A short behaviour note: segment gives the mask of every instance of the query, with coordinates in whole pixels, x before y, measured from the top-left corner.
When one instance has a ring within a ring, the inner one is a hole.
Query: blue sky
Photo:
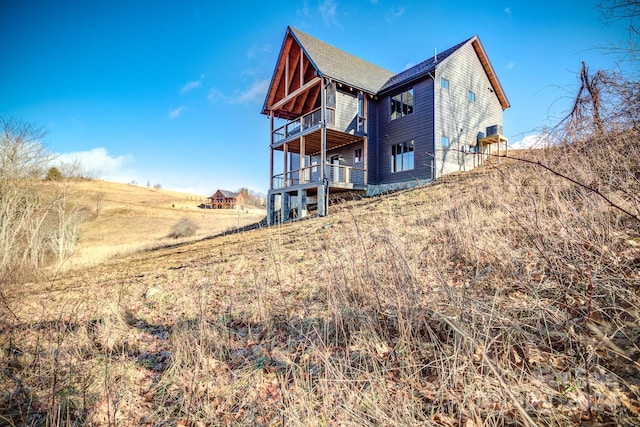
[[[578,84],[579,65],[583,59],[592,70],[614,68],[617,57],[600,49],[626,41],[628,22],[606,22],[592,1],[479,1],[294,0],[286,2],[157,1],[1,1],[0,6],[0,37],[3,53],[0,57],[0,116],[16,117],[47,128],[46,146],[66,159],[77,158],[100,178],[114,181],[159,184],[163,187],[209,195],[219,188],[235,190],[243,186],[266,193],[269,180],[269,121],[260,112],[287,24],[346,51],[397,73],[474,35],[479,35],[512,106],[504,112],[504,132],[513,144],[532,138],[545,126],[554,124],[569,107]]]

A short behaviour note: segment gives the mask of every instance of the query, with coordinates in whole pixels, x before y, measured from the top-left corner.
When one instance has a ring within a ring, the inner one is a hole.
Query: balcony
[[[338,165],[326,163],[325,175],[330,188],[339,189],[347,189],[364,190],[366,185],[365,183],[366,169],[347,165]],[[272,177],[272,189],[279,189],[297,186],[305,184],[320,184],[320,172],[318,164],[307,167],[290,171],[286,174],[282,173]]]
[[[321,108],[318,108],[296,119],[289,122],[273,131],[273,145],[275,146],[279,145],[285,141],[300,136],[300,134],[307,130],[311,129],[320,125],[322,120]],[[335,123],[335,109],[327,108],[327,126],[333,126]]]

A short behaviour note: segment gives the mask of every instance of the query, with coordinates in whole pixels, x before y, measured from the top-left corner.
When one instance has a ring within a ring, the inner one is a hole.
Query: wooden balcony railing
[[[273,131],[273,142],[274,144],[300,133],[305,130],[317,125],[321,123],[321,108],[318,108],[296,119],[289,122]],[[327,125],[335,125],[335,109],[327,108]]]
[[[347,165],[335,165],[326,163],[325,176],[330,186],[332,185],[345,187],[354,186],[365,186],[366,169]],[[318,164],[307,167],[272,176],[272,188],[277,189],[289,187],[301,184],[316,182],[320,183],[320,173]]]

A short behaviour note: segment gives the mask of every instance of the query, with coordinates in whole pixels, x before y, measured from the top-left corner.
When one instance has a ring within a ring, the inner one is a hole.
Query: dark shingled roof
[[[435,71],[437,64],[445,59],[474,38],[474,36],[438,54],[437,55],[437,62],[434,56],[392,77],[382,86],[379,92],[384,92],[395,87],[426,75]]]
[[[437,54],[437,59],[432,57],[408,69],[397,74],[371,63],[328,44],[293,27],[288,27],[288,32],[306,53],[311,63],[322,76],[374,95],[382,95],[401,86],[422,78],[435,71],[437,66],[462,47],[468,43],[472,43],[495,90],[503,109],[509,108],[509,103],[481,44],[477,35],[470,38],[442,52]],[[262,112],[266,114],[266,101]]]
[[[325,76],[371,94],[376,94],[395,73],[387,70],[341,50],[292,27],[289,27],[293,36],[307,53],[314,66]]]
[[[216,193],[219,191],[225,198],[236,198],[239,194],[240,193],[223,190],[219,189]],[[215,196],[215,193],[214,194]]]

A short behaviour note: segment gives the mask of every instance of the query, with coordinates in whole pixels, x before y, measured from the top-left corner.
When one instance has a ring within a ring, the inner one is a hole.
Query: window
[[[444,89],[448,90],[449,88],[449,81],[447,79],[443,78],[441,78],[441,88]]]
[[[471,91],[468,91],[467,96],[469,101],[471,102],[475,102],[475,93]]]
[[[364,94],[360,92],[357,99],[357,132],[366,132],[365,125],[365,111],[364,98]]]
[[[326,104],[327,108],[336,108],[336,83],[332,82],[330,86],[327,88],[326,95]]]
[[[392,97],[391,98],[391,121],[396,119],[413,113],[414,105],[413,92],[413,88],[402,92]]]
[[[444,147],[449,147],[450,144],[449,139],[448,137],[443,135],[442,137],[441,135],[441,146]]]
[[[391,146],[391,172],[398,172],[412,170],[414,169],[414,141],[411,141],[403,143],[397,144]]]
[[[354,163],[359,163],[363,161],[362,149],[360,148],[354,150]]]

